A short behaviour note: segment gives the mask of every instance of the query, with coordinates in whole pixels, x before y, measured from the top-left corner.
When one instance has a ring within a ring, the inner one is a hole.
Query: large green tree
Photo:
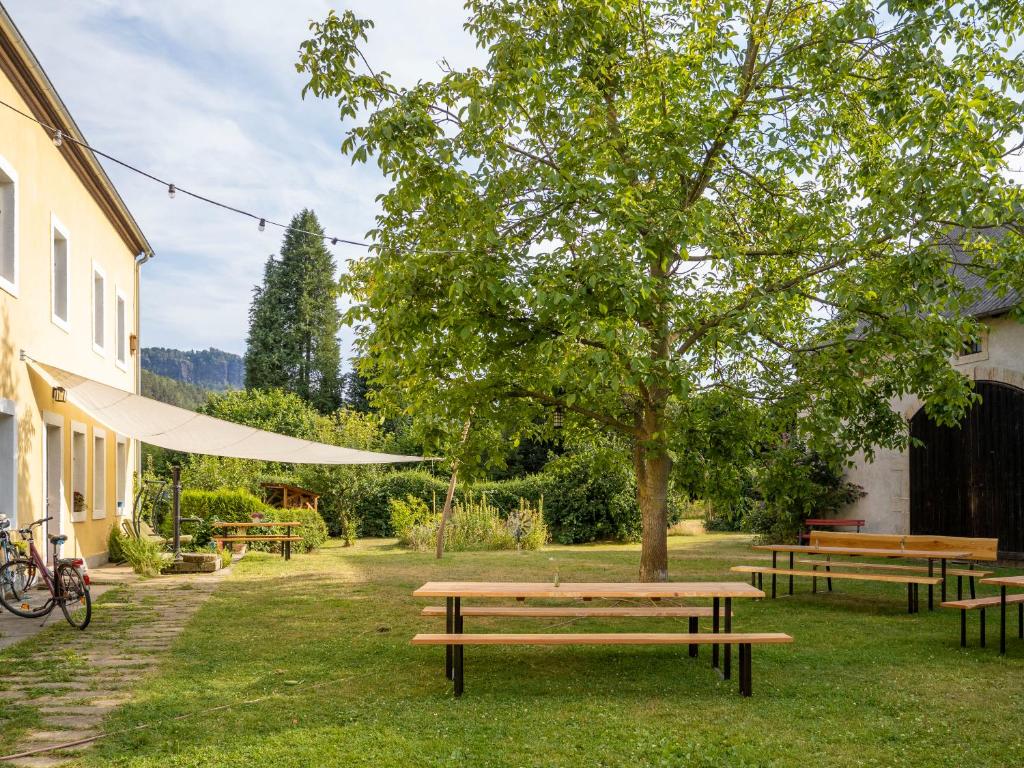
[[[308,75],[307,92],[336,100],[348,128],[343,147],[357,162],[373,158],[392,185],[382,197],[372,256],[355,265],[345,283],[379,395],[418,415],[426,435],[453,447],[467,413],[474,412],[474,429],[525,430],[554,408],[564,409],[570,426],[596,426],[626,437],[632,447],[643,526],[640,578],[667,578],[666,499],[673,461],[685,468],[697,461],[690,439],[717,410],[754,402],[782,411],[811,446],[832,456],[906,440],[906,426],[887,404],[895,394],[917,391],[939,418],[955,418],[971,399],[970,388],[946,362],[975,327],[958,310],[970,297],[951,270],[951,251],[935,244],[957,227],[1010,229],[999,245],[967,242],[971,266],[999,286],[1020,279],[1019,190],[1005,172],[1020,140],[1024,66],[1007,45],[1024,32],[1020,3],[988,0],[502,0],[469,0],[467,29],[487,55],[483,65],[462,70],[443,65],[437,79],[397,85],[360,50],[371,24],[347,12],[314,24],[297,66]]]
[[[340,346],[337,338],[341,321],[337,303],[336,265],[324,242],[322,228],[314,212],[306,208],[292,218],[278,257],[271,255],[265,266],[263,283],[255,288],[250,311],[250,324],[245,361],[245,387],[260,389],[281,388],[295,393],[325,413],[335,410],[341,402]]]

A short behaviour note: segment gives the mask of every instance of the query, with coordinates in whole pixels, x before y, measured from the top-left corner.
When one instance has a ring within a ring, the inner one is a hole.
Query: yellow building
[[[151,255],[151,247],[93,153],[69,140],[55,141],[53,132],[0,104],[0,513],[23,525],[50,514],[54,517],[43,533],[65,533],[69,538],[63,553],[97,564],[106,560],[108,530],[131,512],[133,475],[138,465],[138,449],[132,440],[103,427],[66,402],[25,365],[24,355],[123,390],[139,392],[138,323],[139,269]],[[75,139],[85,141],[62,101],[6,11],[0,5],[0,100]]]

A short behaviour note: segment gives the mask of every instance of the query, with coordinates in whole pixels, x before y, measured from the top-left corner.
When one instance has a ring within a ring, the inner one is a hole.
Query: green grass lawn
[[[538,553],[454,553],[438,563],[430,554],[411,554],[382,541],[366,541],[348,550],[333,542],[320,552],[284,562],[278,557],[251,554],[235,566],[235,572],[192,621],[155,677],[147,680],[134,702],[110,715],[108,731],[160,720],[159,726],[105,739],[81,760],[85,766],[727,766],[1020,766],[1024,762],[1024,643],[1012,636],[1005,659],[997,654],[997,622],[990,616],[990,648],[959,650],[957,611],[906,615],[904,588],[836,581],[834,593],[813,595],[799,579],[796,596],[769,601],[736,601],[736,631],[785,631],[796,637],[794,646],[754,648],[753,698],[740,698],[736,680],[722,681],[710,668],[710,648],[702,647],[699,660],[688,659],[686,647],[472,647],[466,650],[466,694],[457,701],[443,675],[443,648],[413,648],[408,641],[418,631],[442,631],[444,621],[417,616],[425,601],[411,598],[414,587],[433,579],[550,580],[557,566],[562,581],[634,579],[638,562],[637,546],[552,547]],[[755,561],[743,536],[692,536],[671,539],[672,580],[722,580],[731,564]],[[587,621],[574,629],[686,631],[685,620]],[[476,619],[466,629],[541,631],[544,620]],[[256,699],[263,700],[210,712],[203,710]],[[976,616],[970,634],[976,646]]]

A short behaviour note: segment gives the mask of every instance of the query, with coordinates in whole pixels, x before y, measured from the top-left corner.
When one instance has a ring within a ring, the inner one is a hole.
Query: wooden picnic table
[[[246,529],[259,527],[266,528],[286,528],[284,535],[223,535],[210,537],[216,542],[218,549],[222,549],[225,543],[229,544],[233,542],[246,543],[268,541],[282,543],[282,555],[285,560],[290,560],[292,542],[302,541],[302,536],[291,535],[287,529],[301,527],[303,523],[294,521],[280,522],[269,521],[259,522],[235,522],[213,521],[209,523],[211,528],[220,528],[235,529],[240,532]]]
[[[1006,621],[1007,587],[1018,587],[1024,590],[1024,574],[1015,576],[997,576],[981,579],[981,583],[1000,587],[1000,653],[1005,655],[1006,635]],[[1019,634],[1024,631],[1024,620],[1019,616]],[[1024,604],[1018,603],[1018,611],[1024,611]]]
[[[582,582],[556,584],[552,582],[427,582],[413,592],[414,597],[442,597],[446,599],[446,626],[449,634],[462,632],[462,600],[467,598],[543,599],[618,599],[658,600],[678,598],[709,599],[713,601],[712,632],[719,633],[720,612],[724,618],[724,633],[732,632],[732,598],[764,598],[764,592],[745,582],[730,581],[726,582],[654,582],[650,583]],[[723,677],[730,678],[731,656],[731,645],[724,645]],[[718,669],[720,645],[716,644],[712,646],[712,666]],[[447,646],[446,670],[451,670],[455,646]],[[724,613],[721,609],[721,600],[725,600]]]
[[[865,556],[869,557],[919,559],[928,561],[928,575],[933,576],[934,564],[936,560],[940,561],[941,589],[942,602],[946,600],[946,579],[947,561],[966,559],[972,554],[968,551],[920,550],[912,549],[889,549],[883,548],[772,544],[770,545],[754,545],[754,549],[772,552],[772,568],[777,567],[777,554],[780,552],[789,553],[789,569],[794,569],[794,555],[798,553],[813,555]],[[933,611],[933,585],[928,585],[928,608]],[[789,594],[793,594],[793,576],[789,575]]]

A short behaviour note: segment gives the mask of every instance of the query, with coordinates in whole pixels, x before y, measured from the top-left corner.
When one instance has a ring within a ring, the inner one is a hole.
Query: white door
[[[63,532],[63,507],[62,500],[64,492],[63,463],[63,435],[61,426],[47,424],[44,445],[44,462],[45,474],[44,497],[44,517],[54,518],[43,525],[38,545],[41,550],[45,547],[47,562],[53,555],[46,535],[51,532],[58,535]]]

